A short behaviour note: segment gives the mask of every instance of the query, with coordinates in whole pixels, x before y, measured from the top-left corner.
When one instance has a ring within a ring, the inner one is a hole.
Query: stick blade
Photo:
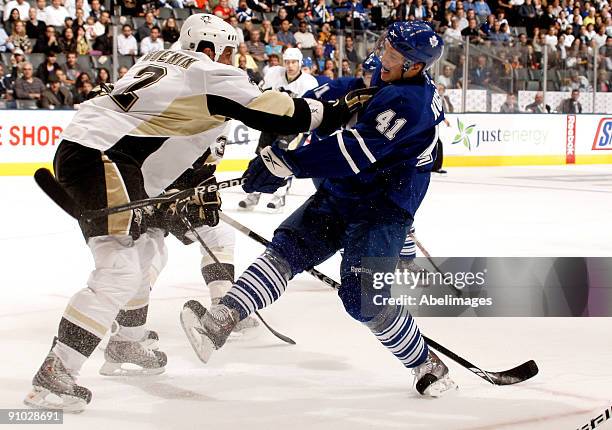
[[[51,171],[45,168],[39,168],[34,175],[34,180],[47,196],[51,198],[57,205],[72,217],[76,219],[80,217],[82,212],[73,199],[56,180]]]
[[[511,385],[523,382],[535,376],[539,373],[539,368],[534,360],[530,360],[512,369],[500,372],[487,372],[495,385]]]

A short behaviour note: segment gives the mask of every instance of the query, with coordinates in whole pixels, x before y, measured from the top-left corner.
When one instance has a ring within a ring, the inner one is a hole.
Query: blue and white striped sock
[[[286,263],[283,259],[266,251],[266,252],[251,264],[233,285],[229,292],[221,299],[221,303],[239,311],[241,320],[245,318],[250,314],[271,304],[278,299],[285,290],[290,277]]]
[[[405,260],[410,260],[416,258],[416,245],[410,236],[410,233],[415,233],[415,228],[412,226],[409,232],[405,239],[404,244],[400,252],[400,259]]]
[[[405,307],[401,306],[390,306],[381,312],[381,314],[368,324],[372,332],[381,343],[401,361],[403,365],[410,368],[415,367],[424,362],[428,354],[428,348],[413,318]]]

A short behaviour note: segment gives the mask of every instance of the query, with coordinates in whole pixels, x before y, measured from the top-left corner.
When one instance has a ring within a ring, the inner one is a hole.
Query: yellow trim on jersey
[[[247,108],[276,115],[293,116],[295,108],[294,102],[288,94],[276,91],[265,91],[259,96],[252,100],[247,106]]]
[[[223,116],[210,115],[207,104],[205,95],[195,95],[175,99],[164,111],[148,120],[141,123],[130,134],[145,136],[190,136],[199,134],[223,124],[225,120]]]
[[[130,201],[126,187],[121,174],[116,164],[109,159],[106,155],[102,155],[102,159],[104,167],[106,192],[107,206],[112,207],[127,203]],[[126,211],[109,215],[107,221],[107,230],[109,235],[129,235],[133,212],[131,211]]]

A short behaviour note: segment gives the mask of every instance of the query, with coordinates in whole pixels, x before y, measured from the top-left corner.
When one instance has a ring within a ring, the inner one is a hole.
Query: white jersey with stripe
[[[290,82],[288,81],[285,67],[281,66],[273,66],[268,69],[264,77],[264,81],[262,87],[264,89],[269,89],[290,91],[294,97],[300,97],[307,91],[315,88],[319,85],[316,79],[311,75],[301,72],[299,76]]]
[[[245,107],[281,115],[291,113],[294,106],[287,95],[273,94],[263,97],[260,89],[250,81],[245,72],[235,67],[213,62],[206,54],[189,51],[176,51],[166,50],[148,54],[141,58],[115,86],[110,96],[97,97],[82,104],[69,126],[65,129],[62,138],[102,151],[111,150],[121,140],[120,151],[141,161],[146,190],[149,195],[158,195],[198,158],[204,153],[222,131],[226,117],[210,114],[208,102],[216,96],[235,102]],[[123,144],[125,136],[135,136],[134,142],[145,142]],[[155,138],[161,145],[147,145],[147,138]]]

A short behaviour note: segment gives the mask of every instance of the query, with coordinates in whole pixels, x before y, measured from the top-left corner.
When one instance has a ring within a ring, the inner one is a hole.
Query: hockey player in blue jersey
[[[345,250],[341,265],[341,285],[339,296],[347,312],[370,329],[377,339],[407,367],[413,369],[417,391],[423,395],[436,397],[456,388],[446,366],[428,347],[406,307],[382,304],[373,297],[390,295],[389,287],[377,288],[373,278],[376,273],[394,272],[400,251],[417,210],[427,190],[437,141],[437,125],[443,120],[442,103],[434,85],[426,72],[442,55],[443,41],[426,23],[413,21],[393,23],[381,39],[379,74],[375,76],[381,88],[370,90],[359,90],[358,97],[372,97],[353,123],[340,130],[317,129],[318,141],[293,151],[284,151],[273,145],[265,149],[250,163],[246,173],[245,191],[274,192],[289,176],[324,178],[317,192],[279,226],[269,247],[238,279],[220,303],[208,310],[196,301],[187,301],[181,314],[181,321],[187,337],[201,360],[206,362],[214,350],[221,348],[237,322],[278,299],[286,288],[289,280],[299,273],[323,262],[341,248]]]

